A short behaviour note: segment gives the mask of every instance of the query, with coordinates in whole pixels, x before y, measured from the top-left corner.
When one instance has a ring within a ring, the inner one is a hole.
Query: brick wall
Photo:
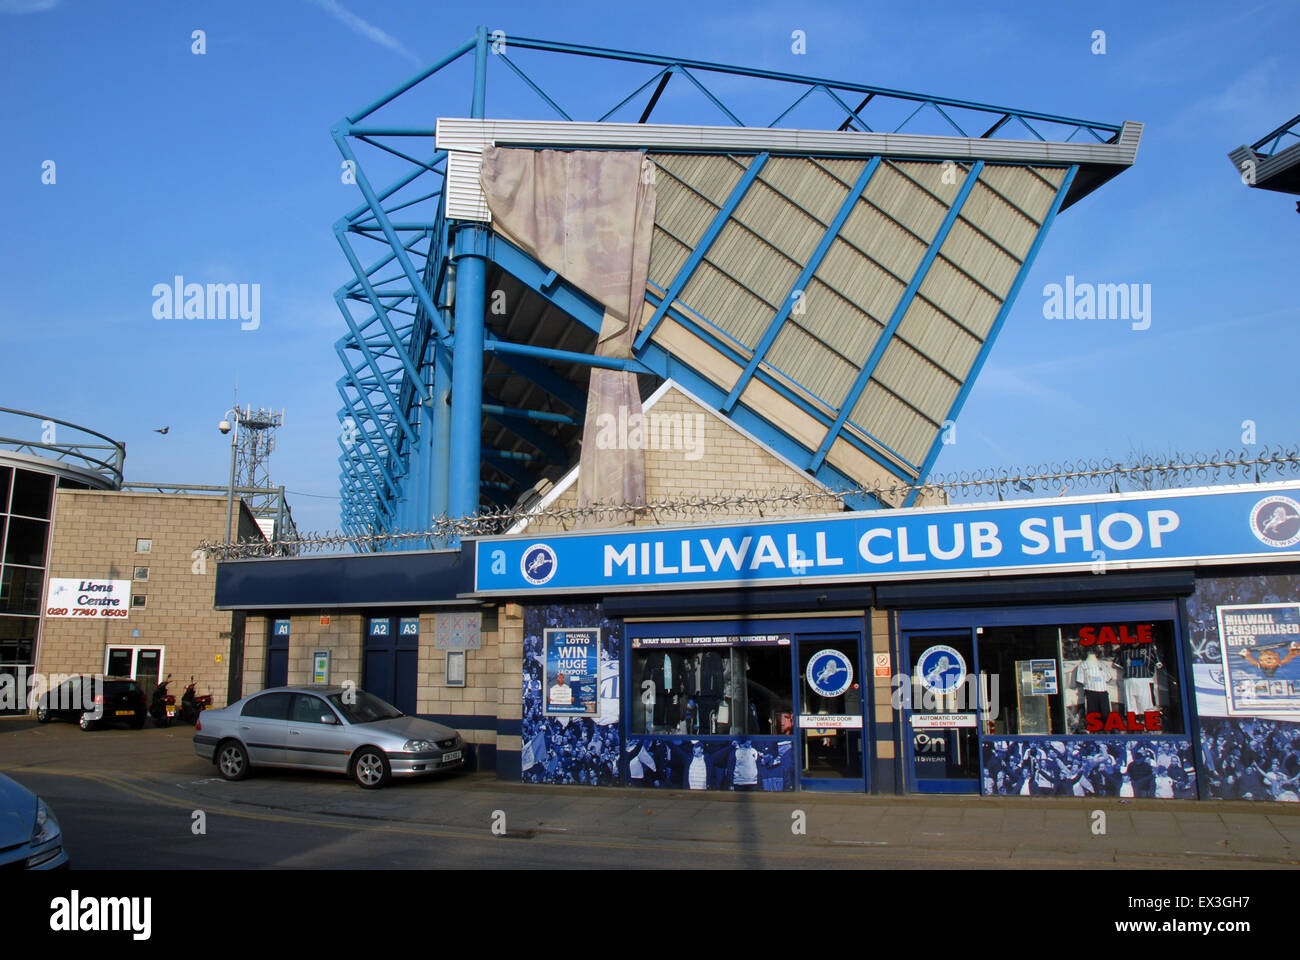
[[[647,498],[672,498],[749,491],[819,492],[822,488],[725,421],[708,412],[678,390],[670,389],[646,415],[659,418],[660,427],[691,423],[681,434],[661,429],[656,433],[657,448],[650,446],[650,437],[644,438]],[[841,510],[840,501],[827,496],[794,504],[764,507],[764,517],[822,514]],[[737,509],[700,516],[700,523],[739,517],[759,519],[754,509]],[[538,520],[528,526],[531,531],[543,533],[572,528],[572,524],[560,524],[551,520]],[[576,507],[577,487],[576,483],[558,497],[552,506],[559,509]],[[637,518],[636,525],[652,525],[667,521],[648,515]]]
[[[135,566],[148,567],[148,580],[133,581],[131,593],[147,597],[145,608],[132,607],[126,619],[43,618],[36,667],[42,673],[98,673],[105,669],[106,649],[118,646],[163,647],[162,671],[173,675],[172,691],[178,698],[193,675],[199,694],[212,693],[216,707],[226,704],[232,613],[213,609],[216,561],[193,556],[201,539],[224,540],[227,504],[220,496],[163,494],[59,489],[56,494],[48,577],[132,580]],[[260,535],[247,508],[240,511],[239,534],[242,538]],[[150,553],[136,553],[136,539],[153,540]]]

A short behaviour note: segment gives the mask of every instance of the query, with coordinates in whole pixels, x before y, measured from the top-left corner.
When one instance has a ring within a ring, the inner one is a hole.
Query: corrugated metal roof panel
[[[985,336],[990,328],[1001,303],[940,258],[936,258],[919,288],[919,293],[981,337]]]
[[[898,277],[910,278],[924,255],[927,246],[868,203],[860,201],[848,216],[840,235],[849,240],[869,257]],[[880,316],[873,308],[872,314]],[[881,176],[878,168],[876,177]]]
[[[959,217],[954,223],[940,250],[942,257],[956,264],[999,296],[1005,296],[1021,264],[985,238]],[[1010,208],[1004,206],[1001,212],[991,217],[987,232],[1000,243],[1008,231],[1007,223],[1022,219]]]
[[[867,313],[883,322],[887,320],[906,286],[874,261],[867,258],[841,239],[835,239],[813,277],[823,280]],[[863,229],[871,219],[865,216],[858,220],[854,233]],[[908,265],[902,261],[912,259],[911,255],[901,255],[895,260],[902,266]]]
[[[691,308],[734,338],[752,349],[775,313],[773,307],[719,271],[706,259],[697,268],[679,298]]]
[[[923,237],[932,237],[936,232],[946,212],[946,206],[923,190],[896,169],[893,163],[885,162],[879,166],[863,194],[874,204],[915,233]],[[899,164],[903,167],[926,166],[914,164]]]
[[[760,179],[752,185],[737,208],[733,220],[740,222],[795,263],[801,265],[807,262],[825,231],[825,225],[806,211],[790,203],[765,183]]]
[[[680,182],[687,184],[710,201],[716,208],[721,207],[742,176],[752,158],[721,155],[667,153],[654,152],[647,155],[661,170]],[[659,182],[656,177],[656,188]]]
[[[693,247],[718,213],[718,208],[666,174],[657,177],[655,222],[684,243]]]
[[[1065,170],[1053,168],[1036,168],[1032,170],[1024,166],[997,164],[987,164],[980,177],[1036,221],[1041,222],[1052,202],[1056,191],[1064,177]]]
[[[945,208],[951,205],[960,190],[971,165],[950,161],[899,160],[891,161],[898,170],[917,183],[925,190],[937,197]]]
[[[767,354],[766,361],[814,394],[836,408],[857,374],[857,368],[830,350],[825,345],[794,322],[786,320]]]
[[[815,162],[837,179],[846,187],[850,187],[856,180],[865,165],[862,161],[822,157],[816,157]]]
[[[800,269],[799,265],[733,220],[725,226],[706,255],[706,260],[731,277],[769,305],[773,314],[779,308],[792,287]],[[720,325],[725,327],[723,320],[713,320]]]
[[[683,265],[690,253],[690,248],[669,236],[660,229],[656,229],[652,241],[648,279],[655,283],[661,288],[666,289]]]
[[[903,338],[929,357],[951,375],[964,380],[983,342],[946,317],[927,302],[918,297],[912,303],[897,330],[896,335]]]
[[[850,416],[851,420],[912,463],[920,464],[935,434],[935,425],[892,395],[878,383],[869,380]]]
[[[805,158],[773,157],[766,163],[757,178],[770,185],[826,225],[830,222],[841,205],[848,192],[843,183],[831,176],[822,168]],[[858,161],[852,176],[854,180],[866,165],[866,161]],[[855,161],[840,161],[853,165]]]
[[[804,312],[792,318],[829,346],[856,364],[867,358],[884,324],[873,319],[856,304],[814,277],[807,286],[802,303]],[[838,404],[838,397],[831,396],[826,398]]]
[[[1038,230],[1037,223],[1011,205],[1003,198],[980,182],[972,190],[961,210],[961,217],[985,232],[997,238],[1018,260],[1023,261]]]
[[[936,427],[943,422],[960,385],[959,381],[947,375],[900,338],[894,338],[888,345],[872,377],[933,421]]]

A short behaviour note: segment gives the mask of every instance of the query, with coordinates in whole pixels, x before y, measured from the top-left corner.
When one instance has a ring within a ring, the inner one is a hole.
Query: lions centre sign
[[[483,538],[476,542],[475,592],[484,595],[796,584],[1049,572],[1095,572],[1186,563],[1218,563],[1300,557],[1300,484],[1276,483],[935,508],[866,511],[744,524],[630,528],[615,531]]]
[[[46,618],[128,618],[132,580],[97,580],[73,578],[50,578],[45,613]]]

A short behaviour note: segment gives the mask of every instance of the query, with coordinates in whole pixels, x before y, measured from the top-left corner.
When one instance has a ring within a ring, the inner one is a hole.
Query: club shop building
[[[511,535],[466,541],[460,550],[222,562],[217,575],[217,606],[245,612],[245,690],[287,682],[353,680],[406,710],[452,724],[474,741],[478,766],[524,782],[676,789],[1033,795],[1297,800],[1300,747],[1300,484],[1269,483],[983,504],[565,532],[537,523]]]

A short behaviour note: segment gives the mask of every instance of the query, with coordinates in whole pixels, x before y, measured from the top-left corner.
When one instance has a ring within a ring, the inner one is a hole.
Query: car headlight
[[[403,748],[405,752],[425,752],[435,749],[435,744],[429,741],[423,740],[407,740]]]
[[[60,827],[53,813],[43,800],[38,799],[36,819],[31,842],[35,845],[43,844],[56,839],[60,836]]]

